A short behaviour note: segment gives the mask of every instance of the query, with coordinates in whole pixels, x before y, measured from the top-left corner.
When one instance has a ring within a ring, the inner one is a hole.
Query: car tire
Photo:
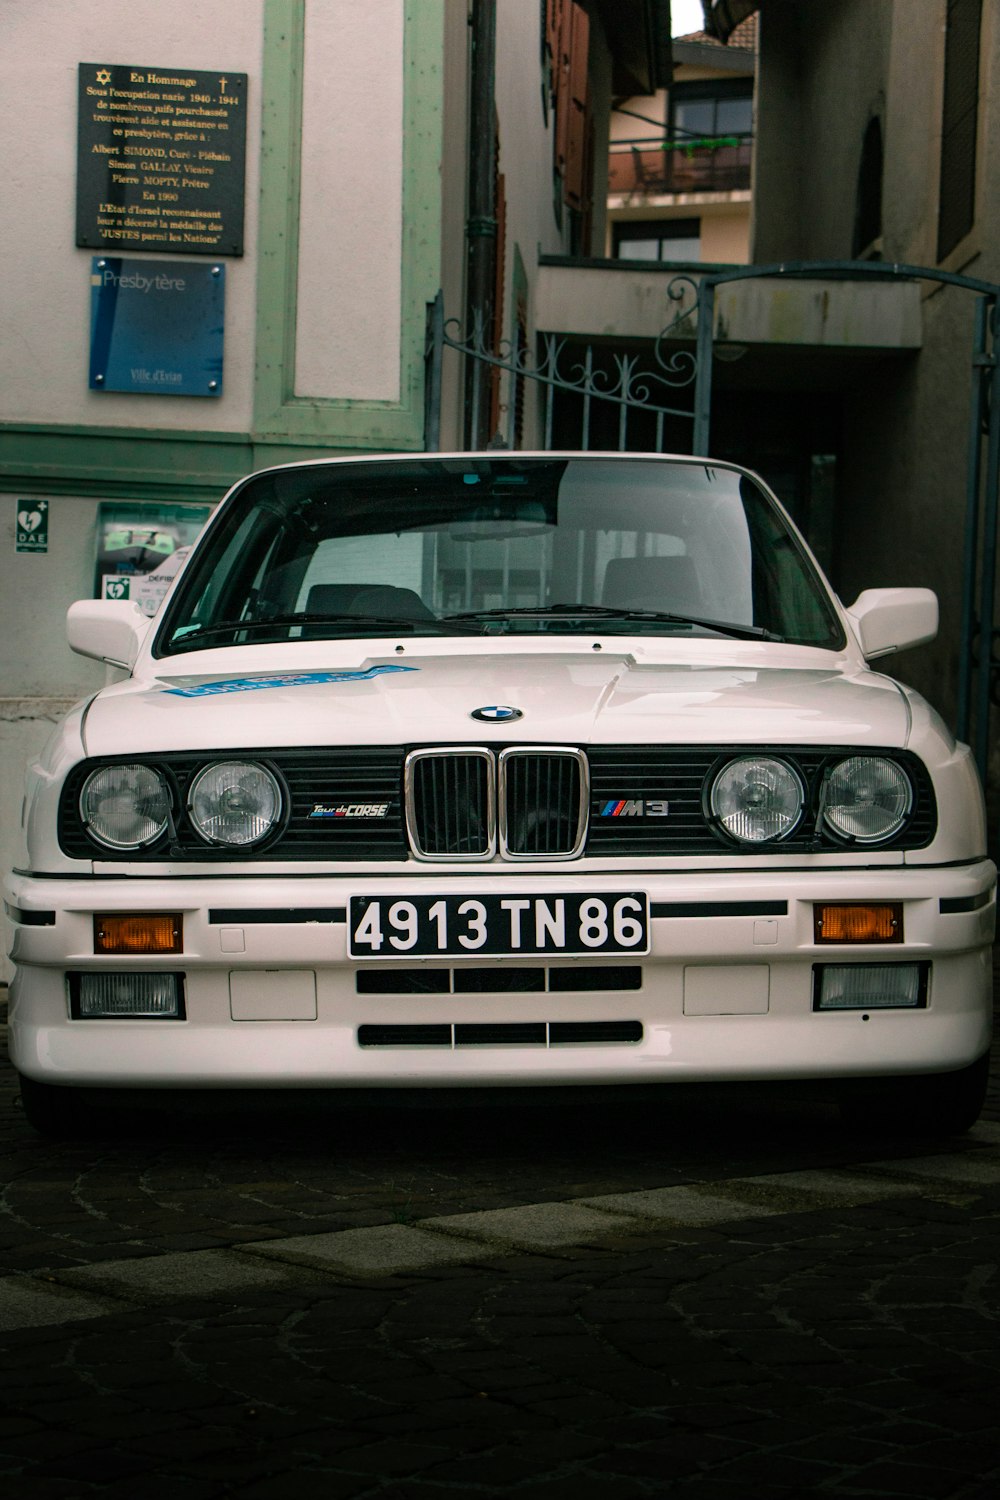
[[[872,1129],[913,1137],[940,1137],[964,1133],[977,1122],[985,1101],[990,1071],[990,1056],[988,1052],[967,1067],[949,1073],[846,1082],[841,1089],[837,1100],[843,1122],[854,1129]]]
[[[81,1096],[84,1092],[72,1086],[52,1085],[19,1075],[21,1106],[28,1123],[41,1135],[56,1138],[84,1135],[95,1124],[93,1106]]]

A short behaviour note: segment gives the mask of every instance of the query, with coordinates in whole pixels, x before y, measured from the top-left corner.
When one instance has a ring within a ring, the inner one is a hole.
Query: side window
[[[241,616],[252,585],[259,577],[266,562],[266,556],[253,568],[250,550],[251,544],[260,527],[260,514],[255,509],[244,515],[212,562],[212,566],[203,570],[204,585],[202,591],[189,607],[188,617],[192,623],[219,616],[230,617],[234,609]],[[243,585],[237,599],[233,584],[235,578]],[[226,599],[222,598],[225,587]],[[272,551],[269,545],[267,555]]]
[[[748,507],[748,521],[753,541],[753,619],[793,641],[823,645],[830,640],[832,623],[824,610],[811,575],[795,541],[769,508],[753,505]]]

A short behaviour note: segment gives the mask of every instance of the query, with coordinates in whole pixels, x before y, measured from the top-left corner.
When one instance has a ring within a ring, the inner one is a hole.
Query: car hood
[[[902,747],[911,728],[906,700],[895,682],[839,658],[824,666],[765,665],[752,661],[719,664],[664,662],[622,653],[486,653],[408,656],[406,662],[372,656],[355,665],[133,680],[106,687],[91,703],[83,725],[86,755],[144,754],[176,750],[210,751],[324,745],[367,745],[511,741],[551,743],[860,744]],[[499,705],[519,710],[516,722],[471,716]]]

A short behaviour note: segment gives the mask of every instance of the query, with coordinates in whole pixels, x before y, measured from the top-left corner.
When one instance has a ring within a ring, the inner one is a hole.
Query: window
[[[701,257],[700,218],[664,219],[652,221],[628,221],[615,223],[613,227],[614,253],[616,258],[655,261],[699,261]]]
[[[938,220],[938,261],[944,260],[971,230],[975,215],[975,190],[979,89],[979,55],[982,0],[948,0],[946,25],[944,86]]]
[[[715,634],[710,620],[774,632],[790,641],[830,647],[843,638],[821,582],[779,513],[750,477],[735,469],[629,458],[485,457],[473,455],[294,466],[257,475],[224,508],[185,572],[159,629],[157,651],[163,655],[247,642],[345,638],[364,620],[366,634],[398,636],[404,619],[418,636],[449,635],[463,622],[445,618],[466,611],[514,611],[506,619],[468,622],[474,632],[532,634],[552,627],[544,613],[564,605],[613,611],[600,621],[602,633]],[[691,618],[680,620],[655,615],[670,610]],[[649,619],[629,617],[630,610],[651,611]]]
[[[699,144],[721,137],[748,137],[752,134],[753,86],[752,79],[714,80],[709,83],[675,84],[670,91],[670,122],[674,136]]]

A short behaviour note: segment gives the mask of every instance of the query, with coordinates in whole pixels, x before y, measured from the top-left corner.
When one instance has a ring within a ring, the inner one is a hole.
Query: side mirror
[[[67,614],[67,640],[73,652],[128,670],[134,665],[142,641],[152,621],[134,602],[115,600],[82,600],[71,604]]]
[[[846,611],[866,659],[876,658],[929,642],[937,636],[939,616],[937,596],[931,589],[900,587],[864,590]]]

